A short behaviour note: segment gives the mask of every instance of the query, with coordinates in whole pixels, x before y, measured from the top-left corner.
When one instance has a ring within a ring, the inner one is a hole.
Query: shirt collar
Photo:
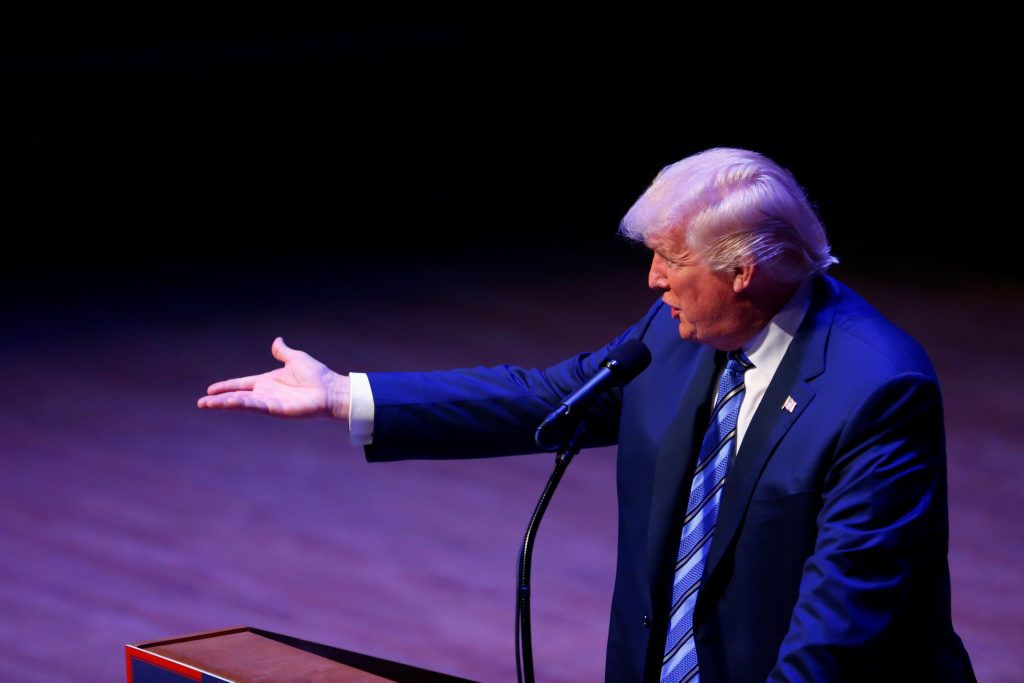
[[[813,278],[808,278],[801,284],[783,307],[769,322],[742,347],[743,351],[755,367],[775,369],[779,364],[808,310],[811,297]]]

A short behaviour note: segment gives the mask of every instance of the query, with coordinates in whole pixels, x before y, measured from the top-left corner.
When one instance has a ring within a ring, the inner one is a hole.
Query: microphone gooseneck
[[[517,561],[516,620],[515,639],[517,678],[520,683],[534,683],[530,606],[530,578],[533,546],[540,523],[548,504],[570,461],[579,450],[577,439],[586,410],[594,399],[605,390],[626,384],[648,366],[651,360],[651,353],[641,341],[630,340],[612,350],[599,365],[599,369],[584,385],[562,400],[559,406],[549,414],[537,429],[535,440],[543,450],[557,450],[553,471],[537,503],[526,530]]]

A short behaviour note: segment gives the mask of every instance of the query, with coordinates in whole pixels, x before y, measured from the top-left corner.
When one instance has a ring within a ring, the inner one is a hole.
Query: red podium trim
[[[203,673],[194,669],[168,659],[131,646],[126,646],[127,683],[133,683],[132,664],[132,658],[137,659],[158,667],[166,669],[195,681],[201,681]]]

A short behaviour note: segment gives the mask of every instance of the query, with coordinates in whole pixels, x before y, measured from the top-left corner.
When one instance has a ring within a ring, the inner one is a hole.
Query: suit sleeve
[[[917,591],[934,589],[925,585],[940,573],[935,568],[945,565],[948,539],[944,429],[940,394],[935,378],[919,373],[906,373],[888,380],[862,401],[846,422],[836,445],[836,455],[826,473],[815,548],[804,566],[797,600],[787,635],[781,645],[775,668],[769,678],[771,682],[869,680],[888,665],[872,655],[891,648],[903,638],[908,645],[915,637],[911,629],[901,629],[901,616]]]
[[[365,447],[367,460],[378,461],[424,458],[448,458],[514,455],[539,451],[533,439],[537,426],[564,396],[575,390],[596,372],[600,363],[612,349],[627,340],[641,337],[660,306],[659,302],[639,321],[598,351],[579,354],[546,369],[527,369],[508,365],[415,373],[368,373],[375,404],[373,443]],[[611,390],[602,395],[588,410],[582,443],[584,447],[613,444],[617,440],[621,390]]]

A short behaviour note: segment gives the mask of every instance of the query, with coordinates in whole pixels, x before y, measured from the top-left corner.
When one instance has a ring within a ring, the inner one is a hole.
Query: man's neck
[[[749,288],[745,303],[746,315],[746,323],[742,326],[743,332],[729,341],[734,344],[725,350],[732,350],[747,347],[753,339],[764,332],[770,322],[789,304],[803,284],[810,281],[810,277],[803,281],[789,283],[785,282],[763,281],[758,286]]]

